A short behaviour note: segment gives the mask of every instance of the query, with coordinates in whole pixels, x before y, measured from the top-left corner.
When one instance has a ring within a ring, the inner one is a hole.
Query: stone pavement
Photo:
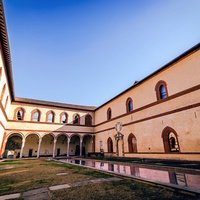
[[[108,182],[119,181],[123,179],[116,177],[112,177],[110,178],[101,178],[90,180],[82,181],[69,184],[65,184],[52,186],[48,188],[44,188],[36,189],[21,193],[17,193],[8,195],[0,196],[0,200],[16,199],[21,197],[22,199],[27,200],[51,200],[50,193],[50,191],[54,191],[74,187],[84,186],[90,184],[96,184],[104,182]]]

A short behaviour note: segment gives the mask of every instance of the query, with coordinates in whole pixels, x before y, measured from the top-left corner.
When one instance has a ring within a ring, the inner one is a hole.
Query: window
[[[131,133],[128,138],[128,145],[129,153],[136,153],[137,151],[137,144],[136,137]]]
[[[179,144],[178,139],[177,133],[171,128],[170,127],[166,127],[163,131],[162,135],[164,147],[164,149],[166,153],[175,152],[180,152]]]
[[[61,113],[60,118],[60,122],[63,123],[67,123],[68,119],[68,117],[67,113],[63,112],[65,113]]]
[[[159,100],[166,99],[168,96],[167,85],[165,81],[159,81],[156,85],[155,89],[156,91],[157,100]]]
[[[113,142],[111,138],[109,137],[107,141],[108,154],[109,153],[113,153]]]
[[[111,108],[108,108],[107,113],[107,120],[110,120],[112,116]]]
[[[76,125],[80,124],[80,117],[77,113],[74,117],[73,124],[78,124]]]
[[[3,86],[0,98],[2,99],[0,99],[2,102],[3,98],[6,88],[6,84],[3,85],[5,86]]]
[[[54,122],[54,117],[55,115],[53,111],[49,111],[47,114],[47,122],[52,123]]]
[[[92,119],[91,115],[87,114],[85,117],[85,125],[87,126],[91,126],[92,124]]]
[[[126,102],[126,107],[127,113],[131,112],[133,109],[133,103],[131,98],[129,97]]]
[[[25,111],[23,108],[17,108],[15,111],[15,115],[14,119],[19,120],[23,120],[24,119],[24,115]]]
[[[40,111],[39,110],[35,110],[33,111],[32,112],[32,121],[39,122],[40,120]]]

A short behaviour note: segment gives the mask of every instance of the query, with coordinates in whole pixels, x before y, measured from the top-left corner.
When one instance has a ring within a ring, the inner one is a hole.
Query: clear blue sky
[[[92,105],[99,106],[133,84],[135,80],[140,80],[165,64],[196,44],[200,42],[200,0],[89,0],[4,0],[4,4],[11,51],[12,64],[14,79],[15,91],[16,97],[21,97],[52,101],[84,105]]]

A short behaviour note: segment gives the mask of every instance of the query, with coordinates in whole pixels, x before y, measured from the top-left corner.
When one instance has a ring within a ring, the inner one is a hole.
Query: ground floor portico
[[[12,158],[35,157],[52,157],[54,158],[60,156],[85,156],[89,152],[94,152],[95,144],[95,135],[84,133],[86,134],[62,133],[57,134],[51,133],[47,133],[43,134],[37,133],[31,133],[25,134],[20,132],[18,133],[8,133],[5,138],[3,148],[4,148],[3,152],[4,152],[2,156],[5,158]]]

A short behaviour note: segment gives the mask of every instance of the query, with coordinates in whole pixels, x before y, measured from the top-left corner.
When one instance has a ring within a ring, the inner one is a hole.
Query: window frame
[[[158,81],[158,82],[155,87],[156,94],[157,100],[164,100],[168,98],[168,92],[167,83],[165,81],[162,80]],[[164,98],[162,98],[160,88],[162,86],[165,88],[166,92],[166,97]]]

